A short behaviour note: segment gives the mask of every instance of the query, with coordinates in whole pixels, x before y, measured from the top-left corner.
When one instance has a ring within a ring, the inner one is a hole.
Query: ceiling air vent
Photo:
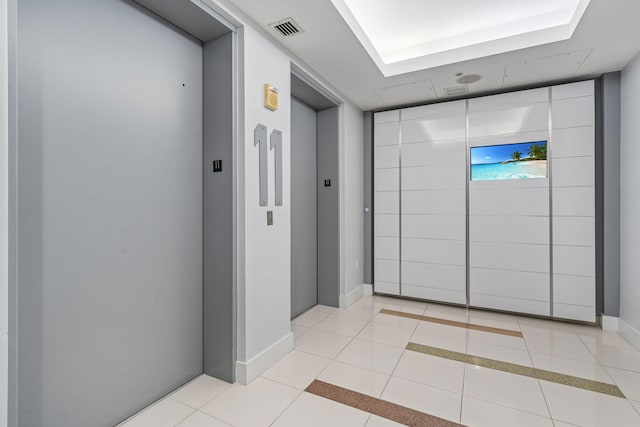
[[[269,24],[269,26],[278,32],[281,36],[286,37],[290,37],[300,33],[305,32],[304,31],[299,24],[295,22],[292,18],[288,18],[283,20]]]
[[[458,96],[463,95],[467,93],[467,86],[456,86],[454,87],[444,88],[444,92],[446,96]]]

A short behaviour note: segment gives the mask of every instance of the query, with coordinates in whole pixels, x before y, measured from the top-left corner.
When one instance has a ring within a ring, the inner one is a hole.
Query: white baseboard
[[[248,384],[264,372],[290,352],[294,347],[294,337],[293,333],[289,333],[253,358],[246,362],[236,361],[236,382],[243,384]]]
[[[340,295],[339,300],[339,308],[347,308],[363,296],[364,289],[364,285],[362,285],[345,295]]]
[[[363,284],[364,295],[366,296],[370,296],[373,295],[373,285],[371,284]]]
[[[602,315],[602,329],[606,331],[611,331],[616,332],[632,345],[634,347],[640,351],[640,332],[621,318],[617,317]]]
[[[629,324],[622,319],[618,318],[618,333],[630,343],[635,348],[640,351],[640,331],[639,331]]]
[[[611,331],[618,332],[619,328],[619,318],[617,317],[602,315],[601,317],[602,325],[602,329],[606,331]]]

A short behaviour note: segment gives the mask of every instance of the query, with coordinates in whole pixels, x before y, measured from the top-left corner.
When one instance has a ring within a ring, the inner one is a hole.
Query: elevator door
[[[317,304],[318,299],[317,276],[317,192],[316,188],[317,172],[317,144],[316,111],[307,106],[296,99],[292,97],[291,112],[291,261],[291,317],[295,317]]]
[[[203,45],[130,1],[88,0],[47,1],[23,0],[18,2],[18,226],[17,383],[17,403],[9,408],[16,425],[28,427],[105,427],[113,425],[202,372],[202,207]]]

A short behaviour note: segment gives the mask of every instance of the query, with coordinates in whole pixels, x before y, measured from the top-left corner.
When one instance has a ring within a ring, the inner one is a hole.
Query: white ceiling
[[[549,82],[596,76],[604,72],[621,70],[640,50],[640,0],[592,0],[571,39],[395,76],[385,78],[330,0],[231,0],[241,9],[343,94],[364,110],[384,108],[404,104],[418,103],[447,98],[445,89],[461,85],[456,82],[457,73],[482,75],[482,79],[467,86],[468,93],[473,94]],[[292,17],[304,29],[303,33],[287,38],[280,37],[268,24]],[[381,0],[368,0],[372,7]]]
[[[486,0],[480,1],[458,0],[378,0],[373,8],[371,0],[330,0],[383,74],[389,76],[450,64],[486,56],[568,39],[571,37],[590,1],[586,0]]]

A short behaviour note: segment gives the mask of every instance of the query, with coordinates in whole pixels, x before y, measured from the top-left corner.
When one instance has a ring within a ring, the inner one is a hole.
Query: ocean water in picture
[[[471,147],[471,181],[547,178],[547,141],[529,142],[491,146]]]

